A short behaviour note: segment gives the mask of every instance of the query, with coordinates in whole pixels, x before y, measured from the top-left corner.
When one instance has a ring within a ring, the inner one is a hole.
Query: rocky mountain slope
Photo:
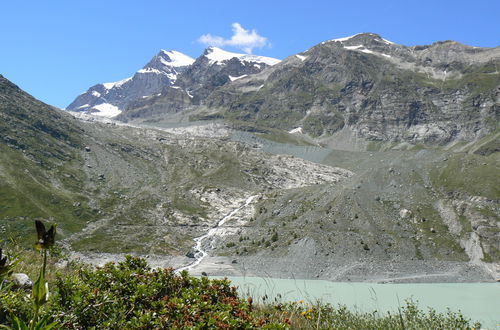
[[[253,122],[260,126],[279,128],[287,131],[300,128],[301,132],[339,148],[338,140],[358,141],[364,149],[369,142],[406,142],[414,144],[445,144],[456,141],[473,141],[498,129],[500,96],[500,48],[482,48],[463,45],[453,41],[437,42],[431,45],[409,47],[392,43],[375,34],[365,33],[350,37],[323,42],[302,53],[291,56],[259,73],[246,76],[227,84],[208,82],[208,88],[200,86],[200,97],[198,101],[190,102],[178,101],[178,97],[173,93],[131,105],[127,112],[143,120],[168,120],[172,113],[181,111],[192,120],[222,118],[227,120]]]
[[[161,102],[163,109],[162,114],[179,111],[193,104],[198,104],[213,90],[227,83],[261,71],[268,67],[280,62],[277,59],[253,55],[231,53],[215,47],[208,47],[200,57],[195,60],[186,55],[176,51],[161,51],[147,64],[132,77],[113,83],[98,84],[92,87],[85,93],[77,97],[66,109],[72,111],[90,113],[107,117],[114,117],[121,114],[120,119],[126,120],[136,117],[143,117],[152,116],[155,112],[153,108],[145,112],[140,110],[145,105]],[[128,108],[140,109],[134,111],[127,111]],[[166,99],[166,103],[162,101]]]
[[[203,103],[206,97],[218,88],[225,85],[261,71],[280,62],[276,59],[267,57],[228,52],[216,47],[209,47],[204,52],[186,71],[181,74],[174,85],[165,87],[159,94],[146,98],[138,99],[132,103],[128,107],[117,119],[126,121],[137,119],[143,120],[160,119],[171,116],[176,113],[184,111],[189,108],[198,106]]]
[[[169,51],[161,50],[155,57],[131,77],[118,82],[110,83],[98,84],[90,88],[84,93],[77,97],[67,108],[67,110],[78,112],[83,112],[108,117],[116,116],[134,100],[153,95],[159,93],[165,87],[174,84],[179,74],[186,70],[194,61],[191,57],[176,51]]]
[[[371,141],[404,141],[412,143],[444,144],[456,140],[471,141],[497,129],[499,120],[500,88],[500,48],[488,49],[467,46],[451,41],[439,42],[429,46],[408,47],[394,44],[374,34],[361,34],[348,38],[324,42],[300,54],[292,56],[261,74],[240,80],[213,93],[206,101],[207,113],[218,111],[226,117],[243,120],[252,120],[263,125],[290,130],[299,126],[307,134],[327,140],[338,132],[348,131],[352,136]]]
[[[44,218],[58,223],[58,231],[68,248],[83,251],[154,253],[165,255],[184,255],[190,250],[192,237],[208,229],[248,195],[275,189],[294,188],[328,182],[335,183],[352,174],[348,171],[298,159],[264,154],[250,146],[228,139],[229,129],[217,126],[204,129],[172,131],[118,125],[113,122],[100,122],[89,116],[87,121],[80,121],[57,109],[46,105],[28,95],[3,77],[0,81],[0,107],[2,119],[2,156],[0,160],[0,223],[2,232],[16,238],[29,229],[34,219]],[[213,135],[218,130],[222,133]]]

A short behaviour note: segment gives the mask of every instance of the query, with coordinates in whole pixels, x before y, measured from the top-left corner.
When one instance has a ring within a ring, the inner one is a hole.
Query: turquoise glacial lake
[[[453,311],[459,311],[468,318],[481,322],[486,329],[500,329],[500,283],[426,283],[384,284],[368,283],[334,282],[322,280],[302,280],[247,277],[228,277],[244,297],[251,296],[257,301],[262,302],[262,297],[267,296],[268,301],[289,302],[303,300],[310,303],[314,303],[318,301],[335,305],[341,304],[363,312],[370,312],[377,311],[381,313],[388,311],[397,312],[398,308],[405,305],[405,300],[410,299],[418,303],[419,307],[425,311],[429,307],[441,312],[446,312],[448,308]]]

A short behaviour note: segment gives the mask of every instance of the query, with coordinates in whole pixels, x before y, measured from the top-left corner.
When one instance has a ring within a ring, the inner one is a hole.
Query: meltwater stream
[[[217,235],[219,229],[223,225],[239,211],[244,208],[248,206],[258,195],[253,195],[246,199],[245,203],[241,206],[235,209],[228,214],[224,217],[213,227],[205,234],[194,239],[195,243],[196,243],[194,249],[196,251],[194,255],[195,261],[188,265],[177,269],[176,272],[180,272],[184,270],[190,270],[199,265],[204,258],[208,255],[207,251],[203,249],[202,245],[205,240]]]

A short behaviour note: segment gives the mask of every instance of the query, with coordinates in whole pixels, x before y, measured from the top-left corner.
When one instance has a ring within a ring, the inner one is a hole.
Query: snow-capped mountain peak
[[[142,97],[152,95],[158,93],[166,86],[170,86],[174,84],[179,74],[194,63],[194,59],[180,52],[172,50],[171,51],[161,50],[141,69],[136,72],[133,77],[126,78],[117,82],[112,82],[95,85],[76,99],[66,108],[71,111],[85,112],[100,116],[109,117],[113,117],[119,114],[131,102]]]
[[[233,58],[237,58],[241,61],[248,62],[252,62],[263,63],[271,66],[276,64],[280,62],[280,60],[274,58],[255,55],[248,54],[244,54],[229,52],[217,47],[210,47],[205,50],[204,55],[209,61],[210,64],[215,64],[220,65],[229,60]]]
[[[132,77],[120,81],[95,85],[79,96],[66,109],[70,111],[83,112],[106,117],[113,117],[118,115],[131,104],[144,99],[149,96],[161,94],[164,89],[172,88],[172,90],[181,89],[191,98],[197,97],[201,98],[208,96],[203,93],[217,87],[222,83],[231,82],[261,71],[266,67],[278,64],[280,60],[268,57],[254,55],[234,53],[215,47],[211,47],[206,49],[203,55],[196,60],[180,52],[173,50],[160,50],[143,68],[139,70]],[[216,75],[225,75],[227,79],[215,79]],[[196,94],[197,89],[201,85],[205,86]]]
[[[395,45],[395,43],[386,39],[385,39],[378,35],[373,33],[359,33],[354,35],[346,37],[334,39],[323,42],[322,43],[322,44],[332,42],[339,42],[343,44],[345,43],[349,43],[350,41],[354,41],[357,39],[363,39],[370,38],[376,41],[381,42],[388,45]]]
[[[174,67],[179,67],[188,66],[194,63],[195,59],[194,59],[187,55],[177,51],[173,50],[171,51],[161,50],[159,56],[160,54],[160,61],[165,65],[171,66]]]
[[[171,51],[161,50],[157,55],[140,70],[137,72],[171,73],[180,69],[187,67],[194,63],[195,60],[187,55],[177,51]]]

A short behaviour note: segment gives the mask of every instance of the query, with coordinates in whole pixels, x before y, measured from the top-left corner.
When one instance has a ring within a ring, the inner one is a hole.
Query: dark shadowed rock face
[[[192,64],[194,60],[188,56],[176,51],[166,51],[162,50],[147,64],[140,70],[135,73],[133,77],[125,79],[120,82],[99,84],[92,87],[86,92],[77,97],[67,108],[67,110],[82,112],[88,112],[109,117],[117,115],[131,103],[138,99],[150,96],[161,92],[164,87],[174,84],[179,74]]]

